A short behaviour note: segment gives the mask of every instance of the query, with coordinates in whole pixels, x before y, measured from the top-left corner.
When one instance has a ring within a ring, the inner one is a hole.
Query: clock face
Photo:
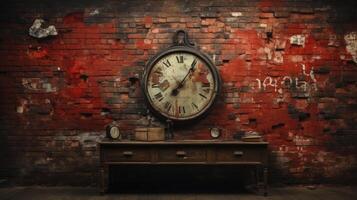
[[[115,127],[111,127],[110,131],[110,135],[113,139],[117,139],[119,136],[120,135],[119,130],[118,128],[114,126]]]
[[[195,118],[205,113],[215,100],[219,87],[219,76],[213,64],[204,56],[196,52],[186,50],[188,51],[168,51],[157,58],[149,66],[144,82],[146,96],[152,108],[160,114],[160,115],[173,120],[187,120]]]
[[[111,139],[120,139],[121,137],[120,131],[118,126],[114,125],[108,125],[106,128],[106,136]]]
[[[216,139],[220,137],[221,133],[220,134],[220,129],[218,128],[213,128],[210,130],[211,136],[212,138]]]

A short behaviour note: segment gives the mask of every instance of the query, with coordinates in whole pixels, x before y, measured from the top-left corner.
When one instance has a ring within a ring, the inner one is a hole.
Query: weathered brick
[[[129,139],[135,127],[150,125],[140,82],[146,64],[152,56],[172,45],[173,34],[179,29],[185,29],[198,49],[209,56],[219,70],[223,82],[222,93],[208,116],[196,122],[194,130],[174,130],[179,139],[207,139],[207,131],[213,125],[225,128],[225,139],[239,139],[245,131],[252,130],[262,133],[278,161],[270,164],[283,173],[294,177],[294,181],[305,181],[308,176],[323,175],[333,181],[340,180],[335,174],[344,174],[348,177],[356,172],[349,163],[356,150],[355,136],[356,122],[356,74],[354,54],[355,28],[350,20],[355,11],[347,3],[318,1],[310,4],[303,0],[289,1],[225,1],[185,1],[163,0],[162,6],[153,1],[126,0],[118,2],[98,2],[92,5],[86,3],[74,5],[66,1],[47,11],[46,6],[24,1],[20,4],[2,5],[9,11],[0,16],[0,34],[2,39],[0,47],[0,94],[5,98],[0,98],[0,109],[4,117],[0,119],[0,152],[19,155],[15,161],[10,162],[1,160],[10,156],[0,156],[1,163],[10,163],[0,166],[0,172],[5,168],[15,175],[17,169],[24,173],[17,180],[39,184],[50,176],[58,176],[56,183],[68,183],[72,181],[88,185],[93,174],[97,173],[98,153],[95,146],[96,141],[104,137],[104,127],[115,120],[119,123],[125,138]],[[59,35],[42,39],[35,39],[26,34],[34,19],[40,16],[46,17],[47,23],[55,25]],[[39,179],[30,179],[34,173],[27,168],[33,164]],[[85,175],[77,175],[81,169],[77,166],[85,166]],[[76,179],[62,179],[76,174]],[[154,119],[155,125],[160,125],[159,119]]]

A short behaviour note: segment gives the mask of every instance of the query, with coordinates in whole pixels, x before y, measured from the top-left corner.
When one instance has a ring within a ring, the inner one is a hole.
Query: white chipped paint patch
[[[21,99],[20,103],[21,104],[17,106],[16,111],[17,113],[22,114],[27,110],[27,106],[29,102],[27,102],[29,101],[25,99]]]
[[[306,39],[304,35],[294,35],[290,37],[290,44],[301,46],[305,46],[305,39]]]
[[[97,9],[95,9],[89,12],[90,17],[91,16],[94,16],[100,14],[99,10]]]
[[[56,92],[57,88],[52,86],[53,85],[46,80],[45,80],[38,78],[23,78],[22,80],[22,84],[26,89],[35,91],[52,92]]]
[[[99,132],[85,132],[87,133],[82,133],[78,135],[79,141],[82,147],[96,147],[97,143],[103,139],[104,137],[104,133]]]
[[[49,36],[53,36],[58,34],[56,29],[55,26],[51,25],[46,28],[44,28],[42,27],[45,21],[42,19],[36,19],[33,24],[29,29],[29,35],[36,38],[44,38]]]
[[[329,39],[328,46],[335,47],[341,46],[340,45],[338,38],[336,34],[331,34],[330,36],[329,34]]]
[[[244,15],[240,12],[231,12],[231,16],[236,17],[237,17]]]
[[[283,53],[279,51],[277,51],[274,53],[274,57],[273,60],[275,64],[283,64],[284,60],[283,57]]]
[[[24,107],[25,106],[21,105],[17,107],[17,113],[18,113],[22,114],[24,111]]]
[[[346,44],[346,48],[347,52],[351,54],[354,62],[357,63],[357,32],[352,32],[350,33],[345,35],[344,37]]]
[[[74,131],[73,133],[74,135],[73,136],[69,136],[60,134],[55,136],[54,139],[54,141],[70,141],[75,142],[73,141],[78,141],[81,147],[84,148],[91,148],[96,147],[97,143],[102,140],[105,136],[105,135],[104,131],[100,132],[88,132],[78,133]]]
[[[313,145],[314,143],[314,142],[311,138],[307,138],[302,136],[295,136],[293,139],[294,143],[299,146],[306,146]]]

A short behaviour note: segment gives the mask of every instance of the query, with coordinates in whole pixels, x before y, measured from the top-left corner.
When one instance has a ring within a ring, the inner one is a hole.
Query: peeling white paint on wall
[[[83,148],[91,148],[96,147],[98,142],[102,140],[105,136],[105,133],[102,131],[98,132],[89,132],[77,133],[77,135],[73,135],[69,136],[60,134],[55,136],[54,136],[53,140],[56,141],[78,141],[82,149]],[[76,133],[75,131],[74,134]]]
[[[331,34],[330,36],[329,34],[329,39],[328,46],[335,47],[341,46],[340,45],[338,38],[336,34]]]
[[[283,53],[279,51],[277,51],[274,53],[274,57],[273,60],[275,64],[283,64],[284,59],[283,58]]]
[[[263,23],[259,25],[259,26],[263,28],[267,28],[269,26],[267,24]]]
[[[21,104],[21,106],[18,106],[17,109],[17,113],[23,114],[22,113],[24,112],[24,108]]]
[[[244,15],[240,12],[231,12],[231,16],[236,17],[242,16]]]
[[[294,35],[290,37],[290,44],[301,46],[303,46],[304,48],[305,44],[305,36],[303,35]]]
[[[354,62],[357,63],[357,32],[350,32],[350,33],[345,35],[344,37],[346,44],[346,48],[347,52],[349,52],[352,56]]]
[[[29,29],[29,35],[36,38],[44,38],[52,35],[53,36],[58,34],[56,29],[55,26],[51,25],[46,28],[43,28],[42,25],[43,25],[45,21],[42,19],[36,19],[33,24]]]
[[[53,85],[46,80],[43,80],[39,78],[23,78],[22,80],[22,84],[26,89],[35,91],[52,92],[56,92],[57,90],[57,88],[52,86]]]
[[[86,132],[78,135],[79,141],[82,147],[96,147],[98,142],[102,140],[105,136],[105,134],[104,133],[92,132]]]
[[[89,16],[94,16],[99,14],[100,13],[98,9],[95,9],[89,12]]]
[[[313,145],[314,143],[313,139],[312,138],[308,138],[303,136],[296,136],[298,135],[294,136],[293,140],[295,144],[295,145],[304,146]]]
[[[28,104],[28,100],[24,99],[21,99],[20,104],[16,109],[17,113],[22,114],[24,113]]]
[[[282,51],[275,51],[275,48],[273,43],[271,46],[267,46],[263,48],[259,48],[257,52],[264,55],[264,58],[262,56],[262,59],[267,59],[265,60],[272,61],[273,61],[274,64],[283,64],[284,60],[283,56],[284,52]]]

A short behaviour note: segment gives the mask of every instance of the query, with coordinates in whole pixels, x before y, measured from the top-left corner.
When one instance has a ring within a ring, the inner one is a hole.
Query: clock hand
[[[197,63],[197,59],[193,59],[195,60],[193,61],[190,68],[185,76],[182,80],[177,86],[176,88],[172,90],[172,95],[175,96],[178,94],[178,89],[182,88],[186,80],[186,79],[190,73],[194,71],[194,67],[195,67]]]
[[[190,69],[189,68],[188,72],[180,83],[178,84],[177,89],[181,88],[183,85],[183,84],[190,73],[194,71],[194,68],[197,62],[196,58],[192,63]]]

